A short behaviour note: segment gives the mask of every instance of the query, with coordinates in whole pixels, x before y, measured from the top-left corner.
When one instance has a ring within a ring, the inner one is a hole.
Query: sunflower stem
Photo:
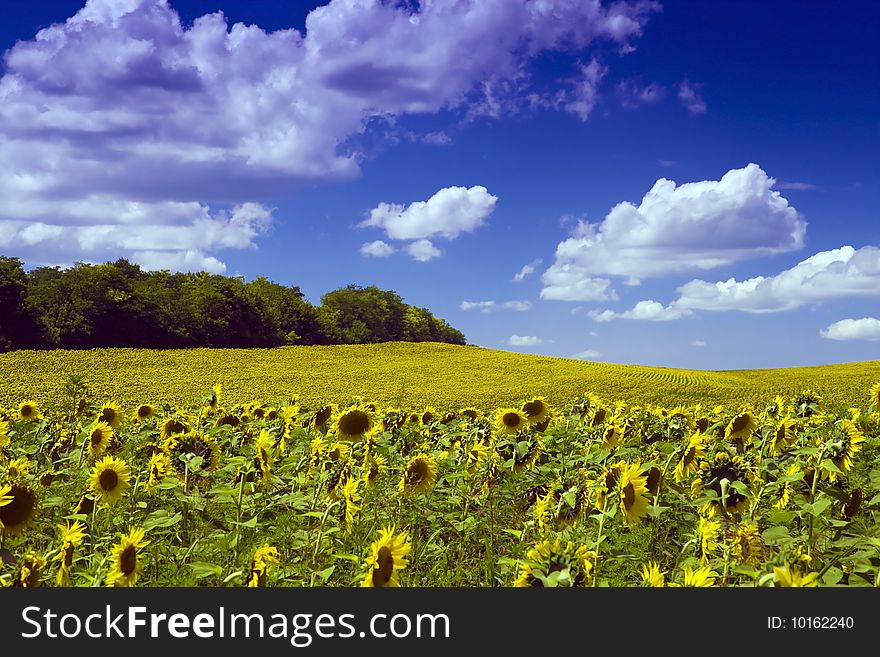
[[[603,499],[603,503],[599,521],[598,531],[596,541],[596,547],[595,551],[596,555],[594,560],[593,577],[593,587],[597,586],[598,582],[598,572],[600,559],[599,559],[604,523],[607,509],[608,497],[607,493]]]

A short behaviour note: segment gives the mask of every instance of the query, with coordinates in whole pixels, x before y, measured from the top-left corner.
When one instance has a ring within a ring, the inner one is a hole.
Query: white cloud
[[[691,342],[691,346],[695,347],[700,348],[707,346],[707,342],[703,340],[695,340]]]
[[[394,247],[381,240],[374,240],[376,241],[365,243],[363,244],[360,249],[361,254],[365,256],[380,257],[380,258],[387,257],[394,253],[395,251]]]
[[[634,284],[638,279],[678,273],[689,270],[706,270],[746,259],[798,249],[804,245],[806,223],[779,193],[771,189],[774,182],[756,163],[730,170],[719,180],[678,184],[665,178],[660,178],[638,204],[619,202],[598,225],[580,220],[571,237],[558,244],[554,262],[543,275],[542,297],[569,300],[599,300],[613,297],[609,280],[595,278],[598,274],[628,277],[627,284]]]
[[[811,183],[791,181],[793,182],[778,182],[773,186],[777,189],[803,191],[812,191],[821,190],[820,186]]]
[[[520,336],[515,334],[509,337],[509,345],[516,347],[524,347],[535,346],[543,344],[544,340],[535,336]]]
[[[541,259],[537,259],[522,267],[519,271],[513,278],[513,282],[521,282],[530,275],[535,272],[536,267],[544,261]]]
[[[177,250],[173,251],[133,251],[131,260],[141,265],[144,269],[153,270],[187,271],[192,272],[204,271],[209,273],[222,274],[226,272],[226,265],[217,259],[196,250],[190,250],[182,251]]]
[[[608,68],[595,59],[592,59],[589,64],[581,66],[578,75],[570,81],[572,85],[572,89],[565,91],[561,91],[557,98],[556,104],[562,106],[566,111],[579,117],[581,121],[586,122],[597,101],[598,95],[598,86],[602,78],[606,75]]]
[[[667,91],[665,87],[657,82],[653,82],[642,87],[636,80],[624,80],[617,84],[617,94],[622,106],[627,108],[632,109],[645,104],[656,104],[665,98]]]
[[[686,110],[693,115],[702,114],[707,111],[707,106],[700,93],[700,85],[693,84],[687,81],[684,81],[678,85],[678,96],[679,100]]]
[[[574,354],[570,358],[591,361],[601,360],[603,358],[603,354],[597,351],[588,349]]]
[[[858,319],[846,319],[836,322],[821,330],[820,334],[823,338],[842,341],[851,340],[859,340],[880,341],[880,319],[869,317]]]
[[[12,253],[32,262],[111,258],[149,252],[166,253],[165,262],[196,263],[190,254],[225,248],[253,248],[260,233],[238,232],[226,247],[216,235],[208,247],[195,237],[180,243],[168,238],[157,249],[138,245],[140,234],[159,235],[166,226],[174,233],[198,233],[198,223],[234,206],[269,199],[301,182],[348,179],[358,175],[363,156],[354,143],[376,120],[486,106],[489,93],[495,106],[522,107],[530,97],[555,98],[560,85],[530,75],[531,66],[544,52],[584,58],[593,42],[605,40],[621,50],[640,35],[657,2],[578,3],[566,0],[483,2],[383,2],[379,0],[333,0],[308,13],[304,31],[289,29],[268,32],[255,25],[229,24],[221,11],[183,22],[168,0],[90,0],[73,16],[13,45],[5,54],[0,81],[0,211],[0,235],[14,234]],[[560,110],[587,112],[590,105],[588,75],[584,83]],[[439,130],[423,138],[428,143],[444,144],[449,137]]]
[[[424,239],[438,236],[453,240],[462,233],[469,233],[483,225],[486,219],[493,211],[498,198],[489,194],[486,188],[478,185],[470,188],[460,187],[450,187],[441,189],[426,201],[413,202],[407,208],[400,204],[382,202],[370,211],[369,217],[357,226],[362,227],[376,227],[384,229],[388,238],[397,240]]]
[[[441,255],[442,251],[434,247],[431,241],[424,239],[410,243],[406,248],[407,253],[414,259],[421,262],[426,262]]]
[[[531,302],[527,301],[514,300],[501,303],[489,300],[490,301],[480,301],[476,302],[466,301],[462,301],[460,305],[460,309],[465,311],[475,309],[485,313],[501,310],[526,311],[530,310],[531,306]]]
[[[686,315],[690,315],[690,310],[683,310],[672,307],[664,307],[661,303],[651,300],[639,301],[631,310],[619,313],[610,310],[598,311],[592,311],[588,314],[597,322],[607,322],[616,319],[625,319],[655,321],[667,321],[676,320]]]

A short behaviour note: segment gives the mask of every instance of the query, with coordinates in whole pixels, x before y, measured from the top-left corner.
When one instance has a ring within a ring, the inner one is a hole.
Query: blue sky
[[[344,284],[378,285],[442,316],[480,346],[612,362],[714,369],[797,366],[880,358],[880,49],[876,45],[880,13],[875,3],[727,2],[533,2],[515,0],[447,3],[356,1],[318,3],[269,1],[61,0],[2,9],[0,46],[5,52],[0,100],[0,253],[22,257],[29,266],[129,258],[147,268],[202,269],[299,285],[310,300]]]

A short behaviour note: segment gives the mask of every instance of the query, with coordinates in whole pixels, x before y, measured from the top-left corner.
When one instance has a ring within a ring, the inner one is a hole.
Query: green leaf
[[[194,575],[198,580],[206,577],[217,576],[221,575],[223,570],[221,566],[204,562],[194,562],[187,565],[192,570]]]
[[[762,537],[765,543],[769,545],[778,544],[786,541],[790,539],[790,536],[788,528],[783,526],[774,526],[767,529],[762,532]]]
[[[843,571],[839,568],[832,566],[826,572],[823,576],[822,580],[825,585],[831,586],[835,585],[839,583],[843,577]]]
[[[332,565],[327,568],[323,570],[314,573],[319,577],[326,582],[334,572],[336,565]]]
[[[175,525],[182,520],[182,514],[176,513],[172,516],[164,509],[160,509],[148,515],[142,526],[145,532],[160,528],[167,528]]]
[[[231,521],[232,524],[238,525],[244,527],[251,528],[255,528],[257,525],[257,517],[253,516],[248,520],[243,522]]]

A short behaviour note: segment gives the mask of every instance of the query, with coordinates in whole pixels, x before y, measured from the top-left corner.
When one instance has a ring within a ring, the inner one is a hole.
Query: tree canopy
[[[396,341],[428,341],[466,344],[464,335],[425,309],[407,305],[396,292],[352,285],[323,294],[320,306],[311,305],[298,287],[280,285],[262,277],[246,283],[242,278],[203,273],[148,272],[124,259],[97,265],[78,263],[70,268],[42,267],[26,271],[20,259],[0,256],[0,351],[19,349],[76,349],[109,347],[179,348],[196,347],[270,347],[286,345],[351,344]]]

